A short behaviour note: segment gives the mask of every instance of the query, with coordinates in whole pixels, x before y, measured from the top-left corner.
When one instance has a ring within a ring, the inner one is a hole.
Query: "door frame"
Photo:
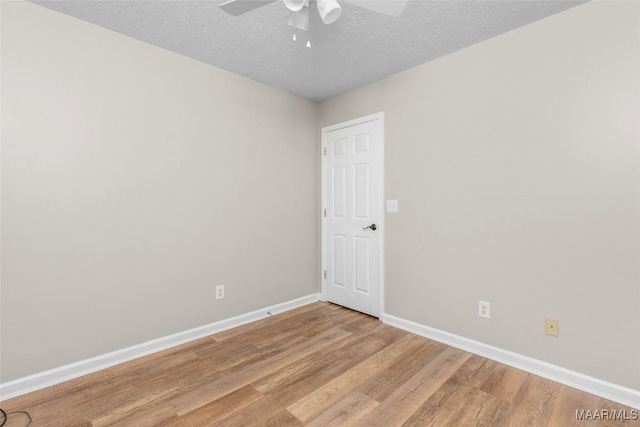
[[[385,288],[385,254],[384,250],[385,234],[385,210],[384,171],[385,157],[384,142],[385,138],[384,111],[321,128],[321,145],[320,149],[321,157],[321,209],[320,213],[321,221],[321,266],[320,277],[322,285],[320,300],[327,301],[326,296],[326,218],[323,213],[326,208],[326,182],[325,163],[326,134],[332,131],[368,122],[377,121],[380,138],[380,155],[379,198],[380,202],[379,211],[379,275],[379,318],[381,319],[384,314]]]

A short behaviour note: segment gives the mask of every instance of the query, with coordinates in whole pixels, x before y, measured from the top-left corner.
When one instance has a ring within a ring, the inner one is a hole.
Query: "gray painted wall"
[[[320,104],[319,126],[325,126],[384,110],[386,134],[386,198],[399,199],[400,213],[386,215],[386,309],[387,313],[542,360],[618,384],[640,389],[640,304],[639,247],[640,157],[639,2],[590,2]],[[560,319],[560,338],[544,335],[544,316]],[[491,320],[477,317],[478,299],[491,302]]]
[[[6,381],[317,292],[319,245],[316,230],[318,208],[315,189],[317,181],[316,104],[298,97],[55,12],[24,2],[2,2],[2,196],[1,381]],[[226,299],[216,302],[214,288],[226,284]]]

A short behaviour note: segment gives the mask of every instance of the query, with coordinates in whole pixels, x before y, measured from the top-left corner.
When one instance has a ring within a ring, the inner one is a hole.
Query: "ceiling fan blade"
[[[344,0],[346,3],[350,4],[387,15],[397,17],[403,12],[407,4],[408,0]]]
[[[278,0],[230,0],[220,5],[220,8],[227,13],[231,15],[236,16],[240,15],[255,9],[274,2]]]

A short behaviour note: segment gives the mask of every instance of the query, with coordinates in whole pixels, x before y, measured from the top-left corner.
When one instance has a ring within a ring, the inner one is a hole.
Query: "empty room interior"
[[[0,426],[640,426],[640,2],[635,0],[421,0],[105,1],[4,0],[0,2],[1,159]]]

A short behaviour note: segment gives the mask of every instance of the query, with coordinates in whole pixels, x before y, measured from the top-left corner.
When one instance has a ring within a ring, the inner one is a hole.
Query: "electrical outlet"
[[[559,320],[555,319],[547,318],[545,318],[545,333],[548,335],[552,336],[559,337]]]
[[[488,302],[483,301],[479,301],[478,311],[478,315],[481,317],[489,319],[490,317],[490,303]]]
[[[224,285],[221,285],[216,287],[216,300],[223,299],[224,297]]]

